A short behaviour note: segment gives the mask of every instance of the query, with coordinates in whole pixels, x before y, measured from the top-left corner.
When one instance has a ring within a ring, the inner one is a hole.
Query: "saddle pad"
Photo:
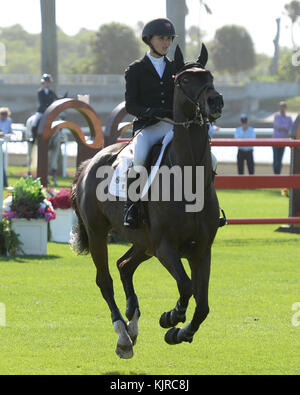
[[[114,172],[109,187],[109,193],[113,196],[125,199],[127,198],[127,173],[128,169],[132,166],[134,153],[133,150],[133,144],[131,141],[123,150],[119,155],[116,160],[113,164]],[[165,151],[167,147],[173,138],[173,130],[170,130],[165,136],[162,142],[162,145],[160,153],[154,166],[153,165],[149,176],[147,182],[144,187],[140,198],[144,197],[148,191],[157,173]]]

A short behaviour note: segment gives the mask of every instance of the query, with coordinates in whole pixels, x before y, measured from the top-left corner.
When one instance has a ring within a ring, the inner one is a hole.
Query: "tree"
[[[194,60],[198,57],[201,50],[201,40],[202,42],[204,35],[205,37],[205,32],[201,30],[198,26],[193,25],[188,28],[186,32],[186,58],[190,60]]]
[[[295,0],[294,0],[289,3],[285,5],[285,9],[289,18],[291,19],[291,36],[293,47],[296,48],[296,45],[294,37],[294,28],[295,24],[300,16],[300,2]]]
[[[212,52],[211,54],[214,65],[217,71],[227,71],[232,74],[235,74],[239,72],[246,71],[254,67],[256,62],[254,45],[251,37],[245,28],[234,25],[227,25],[217,30],[215,36],[212,47]]]
[[[292,59],[293,55],[293,51],[286,48],[282,48],[280,57],[279,62],[279,68],[278,72],[279,80],[299,83],[300,69],[300,65],[296,66],[297,65],[293,65]]]
[[[15,25],[7,28],[2,28],[0,32],[0,42],[2,42],[6,49],[6,65],[0,69],[3,74],[35,74],[40,75],[40,34],[31,34],[25,31],[21,25]]]
[[[95,62],[94,63],[93,72],[97,74],[123,74],[126,67],[140,56],[139,42],[135,35],[133,30],[128,26],[120,23],[112,22],[112,23],[101,26],[97,32],[92,44]]]

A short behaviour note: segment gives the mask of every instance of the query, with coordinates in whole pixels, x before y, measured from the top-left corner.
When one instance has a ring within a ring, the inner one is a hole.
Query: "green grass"
[[[294,327],[291,322],[293,314],[292,305],[300,300],[299,277],[300,235],[275,233],[276,226],[229,226],[219,231],[213,249],[210,289],[210,314],[196,335],[192,344],[169,346],[164,342],[165,331],[159,325],[158,321],[161,314],[174,306],[178,296],[175,282],[155,258],[140,265],[135,276],[135,284],[141,308],[140,332],[134,358],[130,360],[120,360],[115,354],[117,336],[113,330],[108,309],[95,283],[95,270],[90,257],[78,257],[65,245],[48,243],[48,257],[21,257],[13,259],[2,258],[0,262],[0,302],[5,303],[7,311],[7,327],[0,327],[0,374],[164,374],[300,374],[300,327]],[[270,192],[266,191],[219,191],[219,198],[229,217],[248,216],[286,216],[288,208],[288,199],[281,197],[279,191]],[[125,311],[125,299],[115,262],[129,246],[123,245],[110,245],[109,250],[111,272],[114,280],[116,299],[121,310]],[[191,319],[195,303],[191,301],[187,318]]]

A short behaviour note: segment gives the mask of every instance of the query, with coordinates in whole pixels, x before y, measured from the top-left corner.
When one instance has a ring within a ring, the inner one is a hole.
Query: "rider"
[[[32,135],[34,140],[37,136],[37,129],[38,123],[44,112],[46,111],[47,107],[51,105],[57,98],[56,94],[52,89],[51,91],[50,87],[52,80],[52,76],[49,74],[43,74],[41,78],[41,81],[42,87],[38,92],[38,96],[39,106],[35,115],[35,119],[33,120],[32,127]]]
[[[177,73],[174,61],[170,61],[166,56],[176,35],[174,25],[169,19],[160,18],[148,22],[143,29],[142,36],[143,41],[149,46],[149,50],[143,59],[135,61],[125,70],[126,88],[125,98],[126,102],[126,109],[128,113],[136,116],[133,125],[133,131],[136,136],[134,140],[134,155],[133,168],[136,166],[143,166],[151,147],[164,136],[170,129],[170,125],[160,122],[155,117],[165,118],[173,118],[173,105],[174,83],[173,75]],[[137,227],[137,221],[133,204],[128,195],[125,203],[124,222],[124,226],[132,228]],[[127,188],[133,179],[128,177]]]

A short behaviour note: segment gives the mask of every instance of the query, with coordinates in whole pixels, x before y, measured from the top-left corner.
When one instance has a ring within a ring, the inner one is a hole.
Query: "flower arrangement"
[[[69,188],[61,188],[59,191],[54,189],[49,189],[47,192],[50,197],[49,196],[49,201],[51,202],[54,209],[62,209],[64,210],[72,208],[71,191]]]
[[[24,218],[28,220],[33,219],[43,219],[48,222],[56,218],[56,215],[52,205],[43,192],[40,179],[34,179],[31,176],[26,179],[22,178],[17,182],[11,195],[7,195],[4,201],[4,217],[8,220],[16,218]]]
[[[15,256],[22,252],[22,247],[21,247],[23,243],[19,240],[19,236],[11,229],[10,224],[8,220],[4,218],[0,223],[0,256]]]

